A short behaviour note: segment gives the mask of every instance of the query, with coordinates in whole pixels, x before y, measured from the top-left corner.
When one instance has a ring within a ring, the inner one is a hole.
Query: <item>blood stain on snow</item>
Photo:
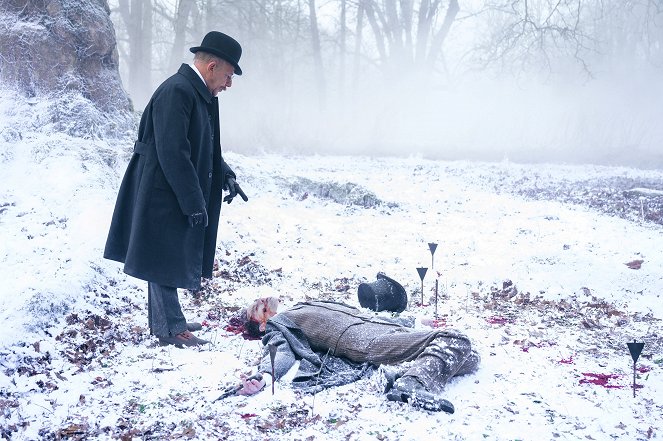
[[[572,354],[569,358],[565,359],[564,358],[558,361],[558,363],[563,364],[572,364],[574,363]]]
[[[619,379],[623,376],[616,374],[607,374],[585,373],[581,374],[586,377],[579,380],[579,384],[592,384],[601,386],[609,389],[613,388],[620,389],[625,386],[619,385],[609,384],[610,380]]]
[[[491,324],[502,325],[509,323],[510,323],[509,319],[499,316],[492,316],[486,319],[487,323]]]

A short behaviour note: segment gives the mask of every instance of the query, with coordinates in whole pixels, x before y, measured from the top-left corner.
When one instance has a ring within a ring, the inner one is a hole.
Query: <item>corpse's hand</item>
[[[230,204],[236,195],[239,194],[244,201],[247,202],[248,198],[241,188],[236,182],[234,177],[229,176],[226,178],[226,182],[224,186],[224,190],[228,191],[228,195],[224,197],[223,201]]]
[[[252,376],[248,377],[242,374],[240,377],[242,381],[242,386],[237,392],[238,395],[242,395],[246,396],[253,395],[261,391],[265,387],[266,383],[261,374],[256,374]]]

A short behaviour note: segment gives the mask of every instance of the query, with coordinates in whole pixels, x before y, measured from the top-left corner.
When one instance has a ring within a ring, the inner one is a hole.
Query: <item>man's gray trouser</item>
[[[148,321],[151,334],[160,337],[168,337],[173,336],[185,331],[187,328],[185,318],[182,312],[177,293],[177,288],[160,285],[152,282],[148,282]]]

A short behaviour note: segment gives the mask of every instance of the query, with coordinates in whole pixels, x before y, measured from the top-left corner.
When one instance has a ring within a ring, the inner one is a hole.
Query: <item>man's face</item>
[[[211,61],[207,64],[208,76],[206,80],[208,89],[213,96],[217,96],[219,92],[223,91],[232,86],[232,80],[234,72],[234,68],[231,64],[224,62]]]

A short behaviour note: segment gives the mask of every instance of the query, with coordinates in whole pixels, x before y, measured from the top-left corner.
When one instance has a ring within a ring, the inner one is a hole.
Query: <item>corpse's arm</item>
[[[262,340],[262,342],[265,347],[264,354],[258,368],[258,373],[262,374],[262,378],[258,380],[256,375],[242,379],[242,388],[237,393],[241,395],[251,395],[256,393],[263,389],[265,385],[279,379],[285,375],[296,362],[296,357],[290,345],[281,331],[272,326],[268,322],[266,333]],[[274,378],[272,378],[272,369],[269,351],[269,345],[276,347],[276,352],[274,362]]]

